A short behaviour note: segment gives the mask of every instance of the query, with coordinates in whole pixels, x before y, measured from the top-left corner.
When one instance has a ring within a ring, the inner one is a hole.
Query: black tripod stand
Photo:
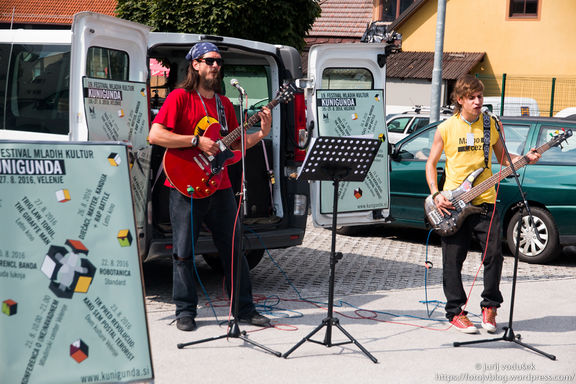
[[[338,204],[339,181],[363,181],[378,150],[381,142],[374,139],[340,138],[336,137],[321,137],[316,139],[308,154],[299,177],[305,180],[329,180],[333,182],[333,193],[332,232],[330,262],[328,309],[327,317],[318,326],[282,356],[286,358],[306,341],[312,342],[330,347],[353,343],[369,358],[375,363],[379,361],[372,355],[349,333],[341,326],[338,319],[333,316],[335,269],[337,263],[342,257],[342,253],[335,251],[336,245],[336,235]],[[337,327],[350,341],[332,343],[332,326]],[[323,342],[310,339],[324,327],[326,327],[325,337]]]
[[[523,347],[527,348],[544,356],[552,360],[556,360],[556,356],[547,353],[520,341],[521,335],[514,333],[513,326],[513,313],[514,309],[516,288],[518,269],[520,238],[523,214],[525,210],[529,217],[529,225],[533,227],[534,233],[539,236],[531,213],[515,169],[509,153],[505,145],[503,146],[518,187],[522,201],[520,204],[520,219],[517,225],[516,238],[516,243],[514,259],[513,276],[509,315],[508,326],[503,328],[505,333],[501,337],[463,342],[454,342],[452,346],[457,347],[464,345],[483,343],[495,341],[506,341],[513,342]],[[502,142],[504,142],[503,136],[499,128],[499,120],[495,118],[498,131]]]
[[[280,358],[282,354],[252,340],[247,337],[246,331],[241,331],[239,326],[238,313],[240,302],[240,281],[242,277],[242,270],[244,261],[241,257],[244,253],[244,241],[243,220],[245,213],[247,191],[246,193],[245,174],[245,135],[241,133],[242,169],[242,204],[240,205],[239,222],[236,235],[238,238],[239,245],[235,249],[242,252],[235,252],[235,256],[231,267],[234,278],[233,294],[231,300],[233,301],[232,312],[233,316],[228,325],[228,332],[222,335],[191,342],[177,344],[178,350],[188,346],[226,338],[238,338],[248,343],[264,350]],[[240,113],[240,126],[236,129],[241,129],[244,125],[242,120],[243,116]],[[239,96],[240,104],[240,110],[243,111],[242,102],[243,93]]]

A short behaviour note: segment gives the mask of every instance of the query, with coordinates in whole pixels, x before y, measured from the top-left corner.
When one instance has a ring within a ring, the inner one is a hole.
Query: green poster
[[[89,134],[88,141],[117,141],[127,143],[129,147],[129,155],[131,170],[131,179],[136,219],[138,232],[145,231],[146,219],[146,207],[148,195],[151,148],[147,141],[149,129],[148,102],[146,84],[139,82],[120,81],[83,77],[85,115]]]
[[[142,274],[135,235],[136,231],[132,200],[127,146],[123,144],[31,142],[24,143],[0,141],[0,216],[4,225],[0,235],[0,301],[3,309],[0,315],[0,381],[8,383],[38,383],[123,382],[150,380],[153,374],[143,292]]]
[[[384,140],[386,128],[384,98],[382,90],[317,90],[318,125],[319,136],[357,137],[370,138]],[[381,145],[369,172],[363,182],[341,182],[338,194],[338,212],[344,212],[385,209],[389,207],[388,195],[385,187],[388,183],[387,145]],[[322,181],[320,185],[320,212],[324,214],[332,213],[333,195],[333,189],[332,182]]]

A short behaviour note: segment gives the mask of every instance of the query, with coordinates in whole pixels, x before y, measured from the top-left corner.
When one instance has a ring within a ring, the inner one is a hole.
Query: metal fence
[[[501,114],[552,116],[565,108],[576,107],[576,78],[534,77],[510,76],[505,74],[498,76],[476,75],[485,85],[484,96],[493,100],[500,100],[494,104],[494,112]]]

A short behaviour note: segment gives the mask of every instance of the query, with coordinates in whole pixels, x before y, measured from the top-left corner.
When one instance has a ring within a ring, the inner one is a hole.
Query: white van
[[[247,113],[253,113],[268,102],[278,100],[278,92],[284,83],[291,83],[302,77],[300,54],[291,47],[227,37],[196,34],[150,32],[147,26],[91,12],[83,12],[75,15],[71,30],[0,30],[0,140],[35,141],[124,141],[132,144],[133,185],[140,255],[144,260],[171,254],[171,229],[167,211],[166,189],[161,170],[164,148],[149,145],[146,139],[153,112],[160,107],[165,96],[184,78],[187,64],[185,57],[191,46],[200,41],[210,41],[219,47],[225,63],[224,91],[239,110],[240,104],[237,91],[229,85],[232,78],[238,79],[248,93]],[[385,110],[385,57],[388,53],[388,43],[359,43],[313,46],[309,54],[308,78],[299,82],[304,87],[285,98],[272,110],[273,120],[271,134],[259,145],[247,151],[246,161],[247,199],[245,245],[250,265],[256,265],[266,250],[302,244],[310,203],[316,224],[329,226],[332,222],[329,204],[309,200],[309,182],[295,178],[304,160],[307,137],[322,135],[334,136],[357,135],[355,124],[364,123],[362,135],[386,139]],[[342,193],[342,213],[337,219],[346,225],[384,222],[389,210],[387,146],[382,144],[377,174],[371,177],[370,186],[355,182]],[[126,125],[113,115],[108,122],[99,117],[99,105],[89,105],[87,93],[98,87],[106,89],[136,89],[135,98],[141,94],[147,104],[130,116],[133,125]],[[320,92],[324,98],[339,94],[348,100],[359,100],[358,105],[347,110],[324,112],[320,117],[317,104]],[[196,251],[212,264],[216,250],[209,235],[202,233]],[[162,78],[150,77],[150,59],[163,65]],[[312,197],[328,199],[331,189],[317,184]],[[362,99],[372,103],[371,115],[351,117],[364,112]],[[234,186],[238,188],[239,169],[229,169]],[[364,188],[364,196],[371,196],[369,202],[352,192]],[[350,129],[339,129],[336,119],[345,119],[344,125]]]
[[[538,104],[535,99],[523,97],[504,97],[504,111],[503,116],[540,116]],[[500,96],[490,96],[488,97],[484,97],[484,105],[491,109],[494,114],[501,115],[501,102],[502,100]]]

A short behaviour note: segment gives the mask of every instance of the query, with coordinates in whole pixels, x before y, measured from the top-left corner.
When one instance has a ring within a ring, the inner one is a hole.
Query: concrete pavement
[[[453,342],[500,338],[509,319],[513,259],[507,256],[503,274],[502,291],[506,300],[498,315],[499,332],[494,336],[482,330],[476,335],[461,334],[445,321],[442,305],[441,270],[435,266],[426,273],[422,263],[427,259],[440,266],[440,248],[433,241],[427,249],[423,232],[415,232],[403,238],[385,230],[356,237],[338,236],[337,247],[345,256],[336,266],[335,318],[379,362],[375,364],[354,344],[329,347],[306,341],[286,358],[279,358],[239,338],[225,338],[178,349],[177,344],[226,335],[226,306],[219,306],[215,309],[221,324],[216,321],[210,308],[201,306],[197,320],[198,330],[187,333],[178,331],[172,322],[174,309],[169,296],[170,284],[147,285],[147,309],[156,383],[217,383],[226,382],[249,383],[438,383],[576,382],[576,306],[574,299],[576,280],[574,256],[567,255],[558,263],[546,267],[520,263],[512,328],[524,343],[557,357],[555,361],[513,342],[501,340],[454,348]],[[328,283],[330,231],[310,227],[302,247],[274,251],[252,273],[255,294],[259,298],[260,310],[269,309],[275,328],[266,329],[240,324],[249,339],[284,354],[318,326],[326,316]],[[468,308],[471,320],[479,324],[479,307],[482,279],[481,270],[471,293]],[[472,252],[464,269],[466,289],[470,289],[478,268],[480,254]],[[204,282],[213,300],[221,294],[221,282],[200,265]],[[331,339],[332,344],[349,340],[334,326]],[[326,331],[324,327],[312,338],[323,343]],[[167,274],[170,268],[159,266],[153,272]]]

